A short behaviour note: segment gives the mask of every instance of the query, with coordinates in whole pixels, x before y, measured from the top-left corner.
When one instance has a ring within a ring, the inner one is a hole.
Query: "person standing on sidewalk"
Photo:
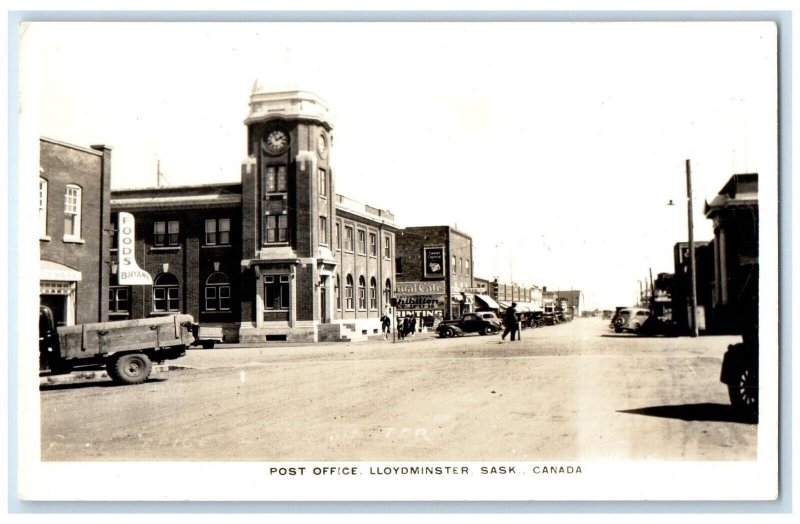
[[[517,305],[516,302],[512,302],[511,306],[506,311],[504,319],[505,329],[500,339],[505,340],[505,337],[510,333],[511,337],[511,341],[515,341],[518,330],[518,324],[516,308]]]
[[[388,315],[384,314],[380,319],[382,327],[383,340],[388,340],[388,336],[390,332],[391,328],[391,320]]]

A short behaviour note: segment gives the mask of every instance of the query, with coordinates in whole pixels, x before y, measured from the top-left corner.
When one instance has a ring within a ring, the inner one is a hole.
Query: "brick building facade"
[[[57,326],[108,320],[108,281],[111,237],[110,202],[111,149],[101,145],[85,148],[41,137],[40,146],[39,200],[40,303],[50,308]]]
[[[474,293],[472,240],[470,236],[449,226],[422,226],[405,228],[397,235],[397,257],[396,266],[398,285],[398,313],[402,315],[411,313],[420,316],[431,315],[438,318],[457,318],[463,313],[475,310]],[[436,264],[440,267],[432,268],[430,264]]]
[[[113,284],[111,294],[131,297],[126,309],[115,308],[114,316],[133,318],[177,312],[189,313],[206,324],[223,326],[227,339],[245,342],[342,340],[380,333],[379,317],[388,305],[394,283],[395,231],[394,217],[390,213],[335,194],[335,176],[330,161],[332,128],[325,103],[314,94],[300,91],[266,92],[256,83],[250,101],[250,111],[244,123],[248,128],[247,157],[241,167],[241,183],[207,186],[141,189],[113,191],[112,210],[131,213],[136,221],[136,256],[141,266],[153,276],[153,288]]]

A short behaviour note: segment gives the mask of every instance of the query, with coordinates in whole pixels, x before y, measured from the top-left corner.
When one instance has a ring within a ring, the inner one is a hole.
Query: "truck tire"
[[[132,353],[122,355],[112,360],[108,365],[107,370],[109,375],[115,383],[128,385],[143,383],[149,376],[151,372],[152,366],[150,359],[145,354],[139,353]]]
[[[743,365],[738,372],[734,383],[728,385],[728,390],[731,403],[734,408],[741,413],[749,417],[757,417],[758,413],[758,377],[755,368],[751,366]]]
[[[213,349],[215,344],[215,341],[211,340],[201,341],[201,345],[203,349]]]

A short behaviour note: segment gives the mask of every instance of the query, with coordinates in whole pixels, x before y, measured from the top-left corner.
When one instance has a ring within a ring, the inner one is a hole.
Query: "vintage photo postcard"
[[[778,495],[778,334],[779,28],[773,20],[746,21],[226,22],[23,22],[19,28],[19,168],[16,177],[19,252],[16,341],[19,498],[31,501],[340,501],[775,500]]]

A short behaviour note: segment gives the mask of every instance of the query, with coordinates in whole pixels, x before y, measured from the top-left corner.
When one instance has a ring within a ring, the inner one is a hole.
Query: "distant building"
[[[583,309],[584,299],[583,294],[581,290],[556,290],[554,292],[556,296],[562,299],[567,299],[565,304],[568,312],[570,312],[573,317],[580,317]]]
[[[689,242],[678,242],[673,246],[674,266],[674,277],[671,290],[672,304],[671,318],[677,325],[680,331],[687,333],[690,331],[690,320],[691,275],[689,269]],[[696,286],[698,329],[702,331],[708,330],[712,324],[713,309],[712,304],[714,265],[713,257],[714,241],[695,241]]]
[[[757,308],[759,265],[759,234],[758,174],[734,174],[711,202],[705,204],[705,216],[713,221],[714,234],[713,261],[713,315],[715,331],[740,334],[744,323],[757,321]]]
[[[397,274],[397,313],[401,315],[411,314],[423,317],[430,316],[441,319],[458,318],[461,314],[476,310],[475,294],[482,290],[474,285],[473,276],[473,266],[472,237],[449,226],[421,226],[404,228],[397,233],[397,255],[395,267]]]
[[[108,319],[108,296],[111,234],[110,209],[111,148],[101,145],[86,148],[46,138],[40,138],[39,202],[40,304],[51,308],[55,323],[60,326],[103,321]]]

